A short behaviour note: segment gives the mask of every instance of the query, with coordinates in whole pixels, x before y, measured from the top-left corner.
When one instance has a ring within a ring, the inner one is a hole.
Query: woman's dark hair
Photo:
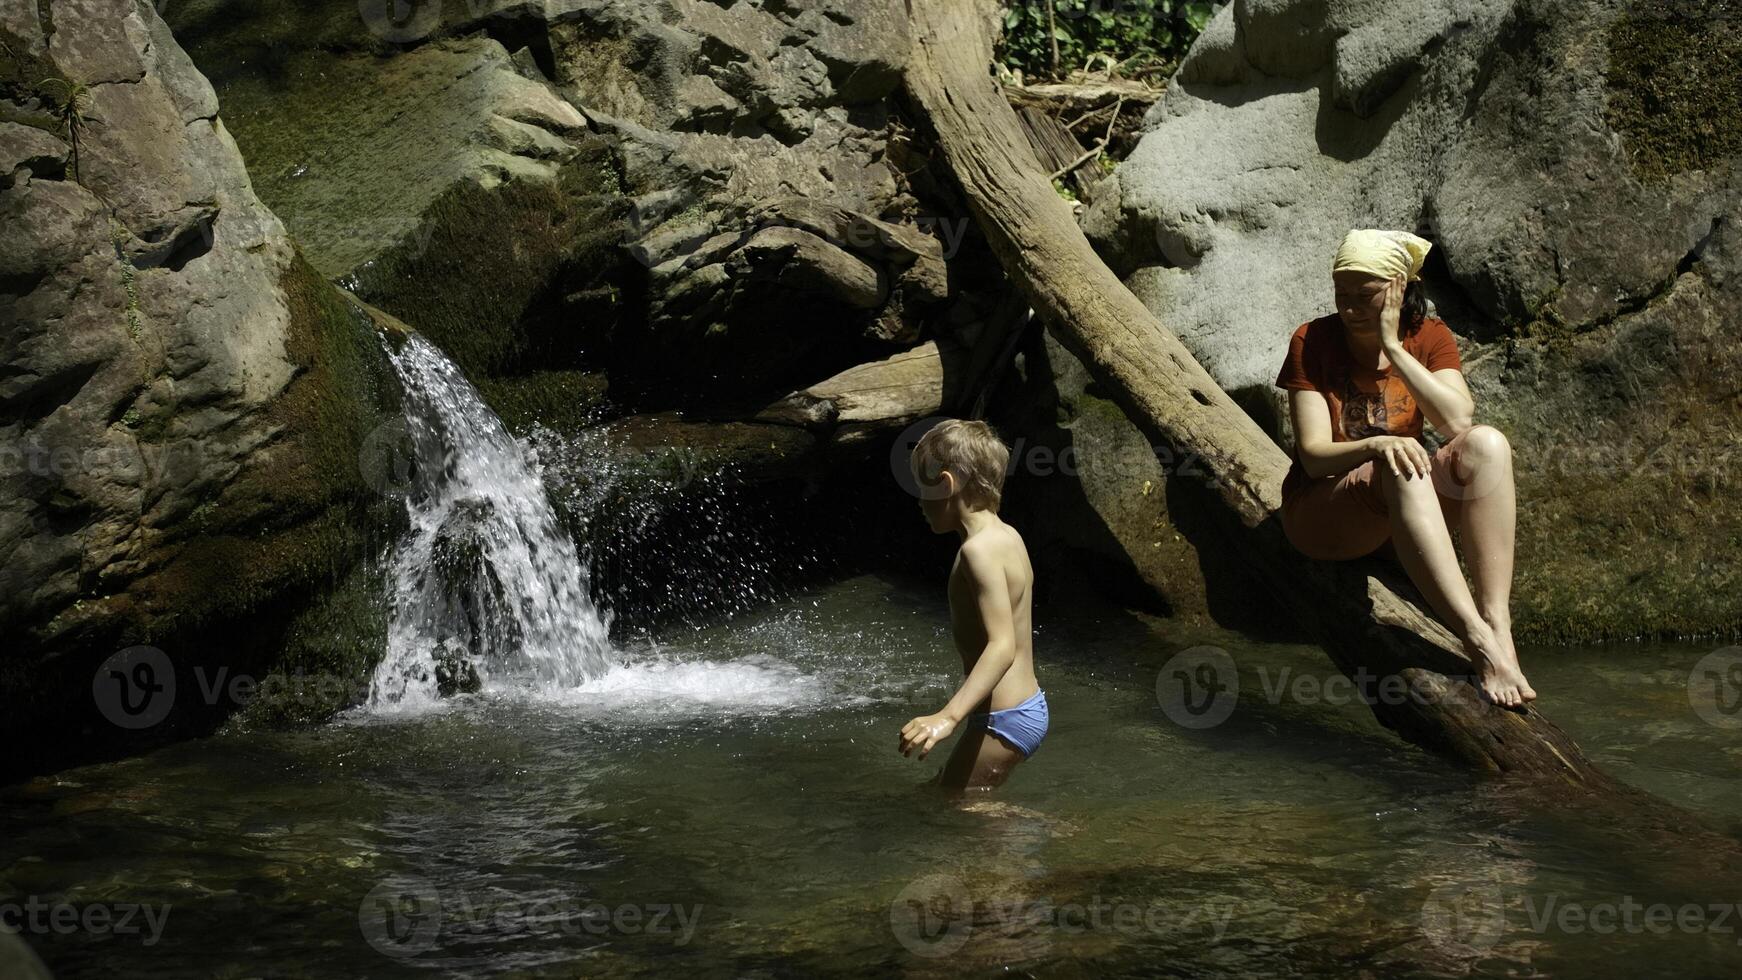
[[[1411,335],[1420,328],[1427,314],[1427,304],[1423,281],[1408,281],[1399,313],[1399,336]]]

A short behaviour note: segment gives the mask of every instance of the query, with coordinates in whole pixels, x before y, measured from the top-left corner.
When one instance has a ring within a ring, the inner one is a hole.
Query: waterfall
[[[574,545],[558,523],[535,462],[487,406],[456,366],[429,342],[415,335],[387,353],[405,389],[402,486],[410,527],[389,560],[390,612],[387,648],[371,682],[370,707],[425,705],[444,694],[482,689],[552,692],[571,688],[603,673],[609,664],[608,618],[590,600],[587,576]]]

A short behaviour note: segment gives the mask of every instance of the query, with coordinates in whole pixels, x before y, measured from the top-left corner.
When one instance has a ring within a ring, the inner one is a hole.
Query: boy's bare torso
[[[1015,649],[1014,660],[985,703],[978,706],[976,711],[997,711],[1019,706],[1039,689],[1033,666],[1031,591],[1033,573],[1022,538],[1014,528],[1000,522],[968,538],[959,550],[949,578],[948,591],[954,640],[963,661],[964,676],[971,671],[987,642],[987,630],[976,599],[975,585],[963,554],[972,547],[993,560],[989,564],[1002,571],[1011,610]]]

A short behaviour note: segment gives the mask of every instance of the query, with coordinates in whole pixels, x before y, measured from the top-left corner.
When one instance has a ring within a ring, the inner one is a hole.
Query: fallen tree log
[[[1089,149],[1099,136],[1107,139],[1106,152],[1116,159],[1124,159],[1134,147],[1140,134],[1142,118],[1164,91],[1141,82],[1118,79],[1093,81],[1003,86],[1003,94],[1020,116],[1026,113],[1039,113],[1053,117],[1077,142],[1081,149]]]
[[[1285,540],[1277,510],[1288,457],[1221,389],[1189,352],[1099,259],[1044,175],[1004,94],[990,73],[991,44],[981,4],[954,0],[907,0],[915,44],[905,74],[905,94],[915,120],[929,126],[938,156],[960,186],[965,202],[1006,272],[1061,343],[1073,352],[1155,447],[1197,465],[1223,503],[1225,543],[1267,584],[1277,605],[1311,632],[1345,676],[1376,683],[1399,677],[1403,696],[1366,698],[1380,722],[1414,743],[1481,770],[1558,776],[1574,783],[1607,783],[1572,740],[1533,706],[1512,712],[1483,700],[1473,683],[1474,667],[1453,635],[1408,595],[1418,595],[1402,573],[1380,561],[1322,562],[1304,558]]]

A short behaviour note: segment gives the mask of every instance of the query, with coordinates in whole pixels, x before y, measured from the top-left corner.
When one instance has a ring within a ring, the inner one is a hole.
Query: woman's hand
[[[1400,313],[1407,281],[1401,275],[1392,279],[1387,285],[1380,317],[1380,337],[1381,347],[1389,351],[1400,345],[1399,330]]]
[[[1430,476],[1431,456],[1420,442],[1409,436],[1372,436],[1368,440],[1375,453],[1375,458],[1384,461],[1394,475],[1408,479],[1410,475]]]
[[[906,724],[901,731],[899,741],[900,750],[904,756],[908,756],[916,747],[919,751],[919,758],[924,759],[934,746],[951,735],[956,725],[955,721],[940,713],[929,716],[916,717]]]

